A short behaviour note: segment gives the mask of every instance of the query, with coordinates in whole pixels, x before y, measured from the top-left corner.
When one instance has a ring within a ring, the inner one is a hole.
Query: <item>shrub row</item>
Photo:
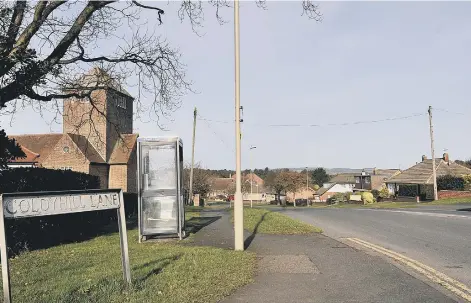
[[[77,242],[94,237],[104,232],[104,227],[117,220],[117,210],[105,210],[107,211],[88,212],[60,215],[5,220],[8,246],[10,254],[16,254],[24,250],[45,248],[63,243]],[[7,193],[45,191],[82,190],[100,188],[99,177],[67,170],[54,170],[42,168],[17,168],[0,171],[0,193]],[[128,216],[137,213],[137,199],[135,195],[125,195],[125,207]]]

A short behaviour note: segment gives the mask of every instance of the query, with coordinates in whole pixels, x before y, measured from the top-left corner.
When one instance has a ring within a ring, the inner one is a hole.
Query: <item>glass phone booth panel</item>
[[[139,163],[138,168],[139,204],[139,241],[143,237],[154,236],[167,236],[178,235],[181,239],[184,226],[184,212],[182,186],[183,145],[180,139],[174,137],[170,138],[138,138]]]

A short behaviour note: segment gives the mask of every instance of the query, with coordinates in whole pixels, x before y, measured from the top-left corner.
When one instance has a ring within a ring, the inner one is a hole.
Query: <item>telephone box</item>
[[[141,138],[138,138],[138,166],[137,170],[138,182],[138,220],[139,242],[144,241],[151,237],[157,238],[162,237],[179,237],[181,240],[185,235],[184,227],[185,223],[185,216],[183,192],[182,188],[183,160],[183,145],[182,140],[178,137],[163,137]]]

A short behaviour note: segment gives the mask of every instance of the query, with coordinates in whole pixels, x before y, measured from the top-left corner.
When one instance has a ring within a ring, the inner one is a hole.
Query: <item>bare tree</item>
[[[151,4],[135,1],[122,2],[112,1],[50,1],[28,2],[24,1],[8,2],[0,2],[0,106],[4,114],[13,114],[19,106],[31,105],[40,111],[49,108],[57,112],[57,118],[62,115],[59,101],[66,98],[87,99],[92,105],[92,114],[101,113],[101,106],[94,103],[93,94],[96,90],[123,85],[129,77],[133,76],[137,79],[138,95],[135,100],[137,117],[144,113],[153,113],[156,118],[166,115],[179,107],[181,96],[191,91],[191,84],[186,75],[186,71],[179,52],[161,37],[148,30],[144,30],[147,20],[141,20],[143,10],[152,11],[161,26],[165,25],[163,3],[159,2]],[[182,1],[177,13],[179,20],[188,20],[195,31],[203,23],[203,1]],[[99,66],[108,76],[92,83],[84,83],[82,74],[94,66]],[[322,19],[317,5],[308,0],[303,0],[302,5],[302,13],[317,21]],[[215,10],[217,19],[223,24],[219,10],[231,7],[231,2],[226,0],[212,0],[208,2]],[[117,41],[115,52],[100,54],[101,46],[112,38]],[[119,30],[124,27],[131,28],[132,36],[120,36]],[[266,2],[262,0],[255,1],[259,7],[266,8]],[[140,100],[152,100],[147,105]],[[9,111],[4,110],[10,104]]]
[[[267,176],[266,185],[276,192],[278,196],[283,192],[288,193],[286,192],[291,192],[295,195],[296,193],[305,183],[304,175],[297,172],[291,171],[271,171]]]
[[[234,195],[236,190],[236,184],[235,182],[231,182],[225,190],[225,193],[228,195]],[[245,194],[250,192],[250,182],[244,181],[241,184],[241,191],[244,195]]]
[[[200,194],[201,197],[205,198],[211,190],[211,179],[213,176],[209,170],[202,168],[200,163],[196,163],[194,166],[193,179],[193,190],[195,194]],[[183,176],[183,186],[186,191],[189,191],[190,173],[190,166],[186,165],[184,169]]]

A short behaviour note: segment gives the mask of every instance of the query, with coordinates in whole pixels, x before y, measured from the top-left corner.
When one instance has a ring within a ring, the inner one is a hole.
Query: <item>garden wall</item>
[[[439,199],[458,198],[471,198],[471,191],[465,191],[447,190],[441,190],[443,191],[438,191],[438,197]]]

